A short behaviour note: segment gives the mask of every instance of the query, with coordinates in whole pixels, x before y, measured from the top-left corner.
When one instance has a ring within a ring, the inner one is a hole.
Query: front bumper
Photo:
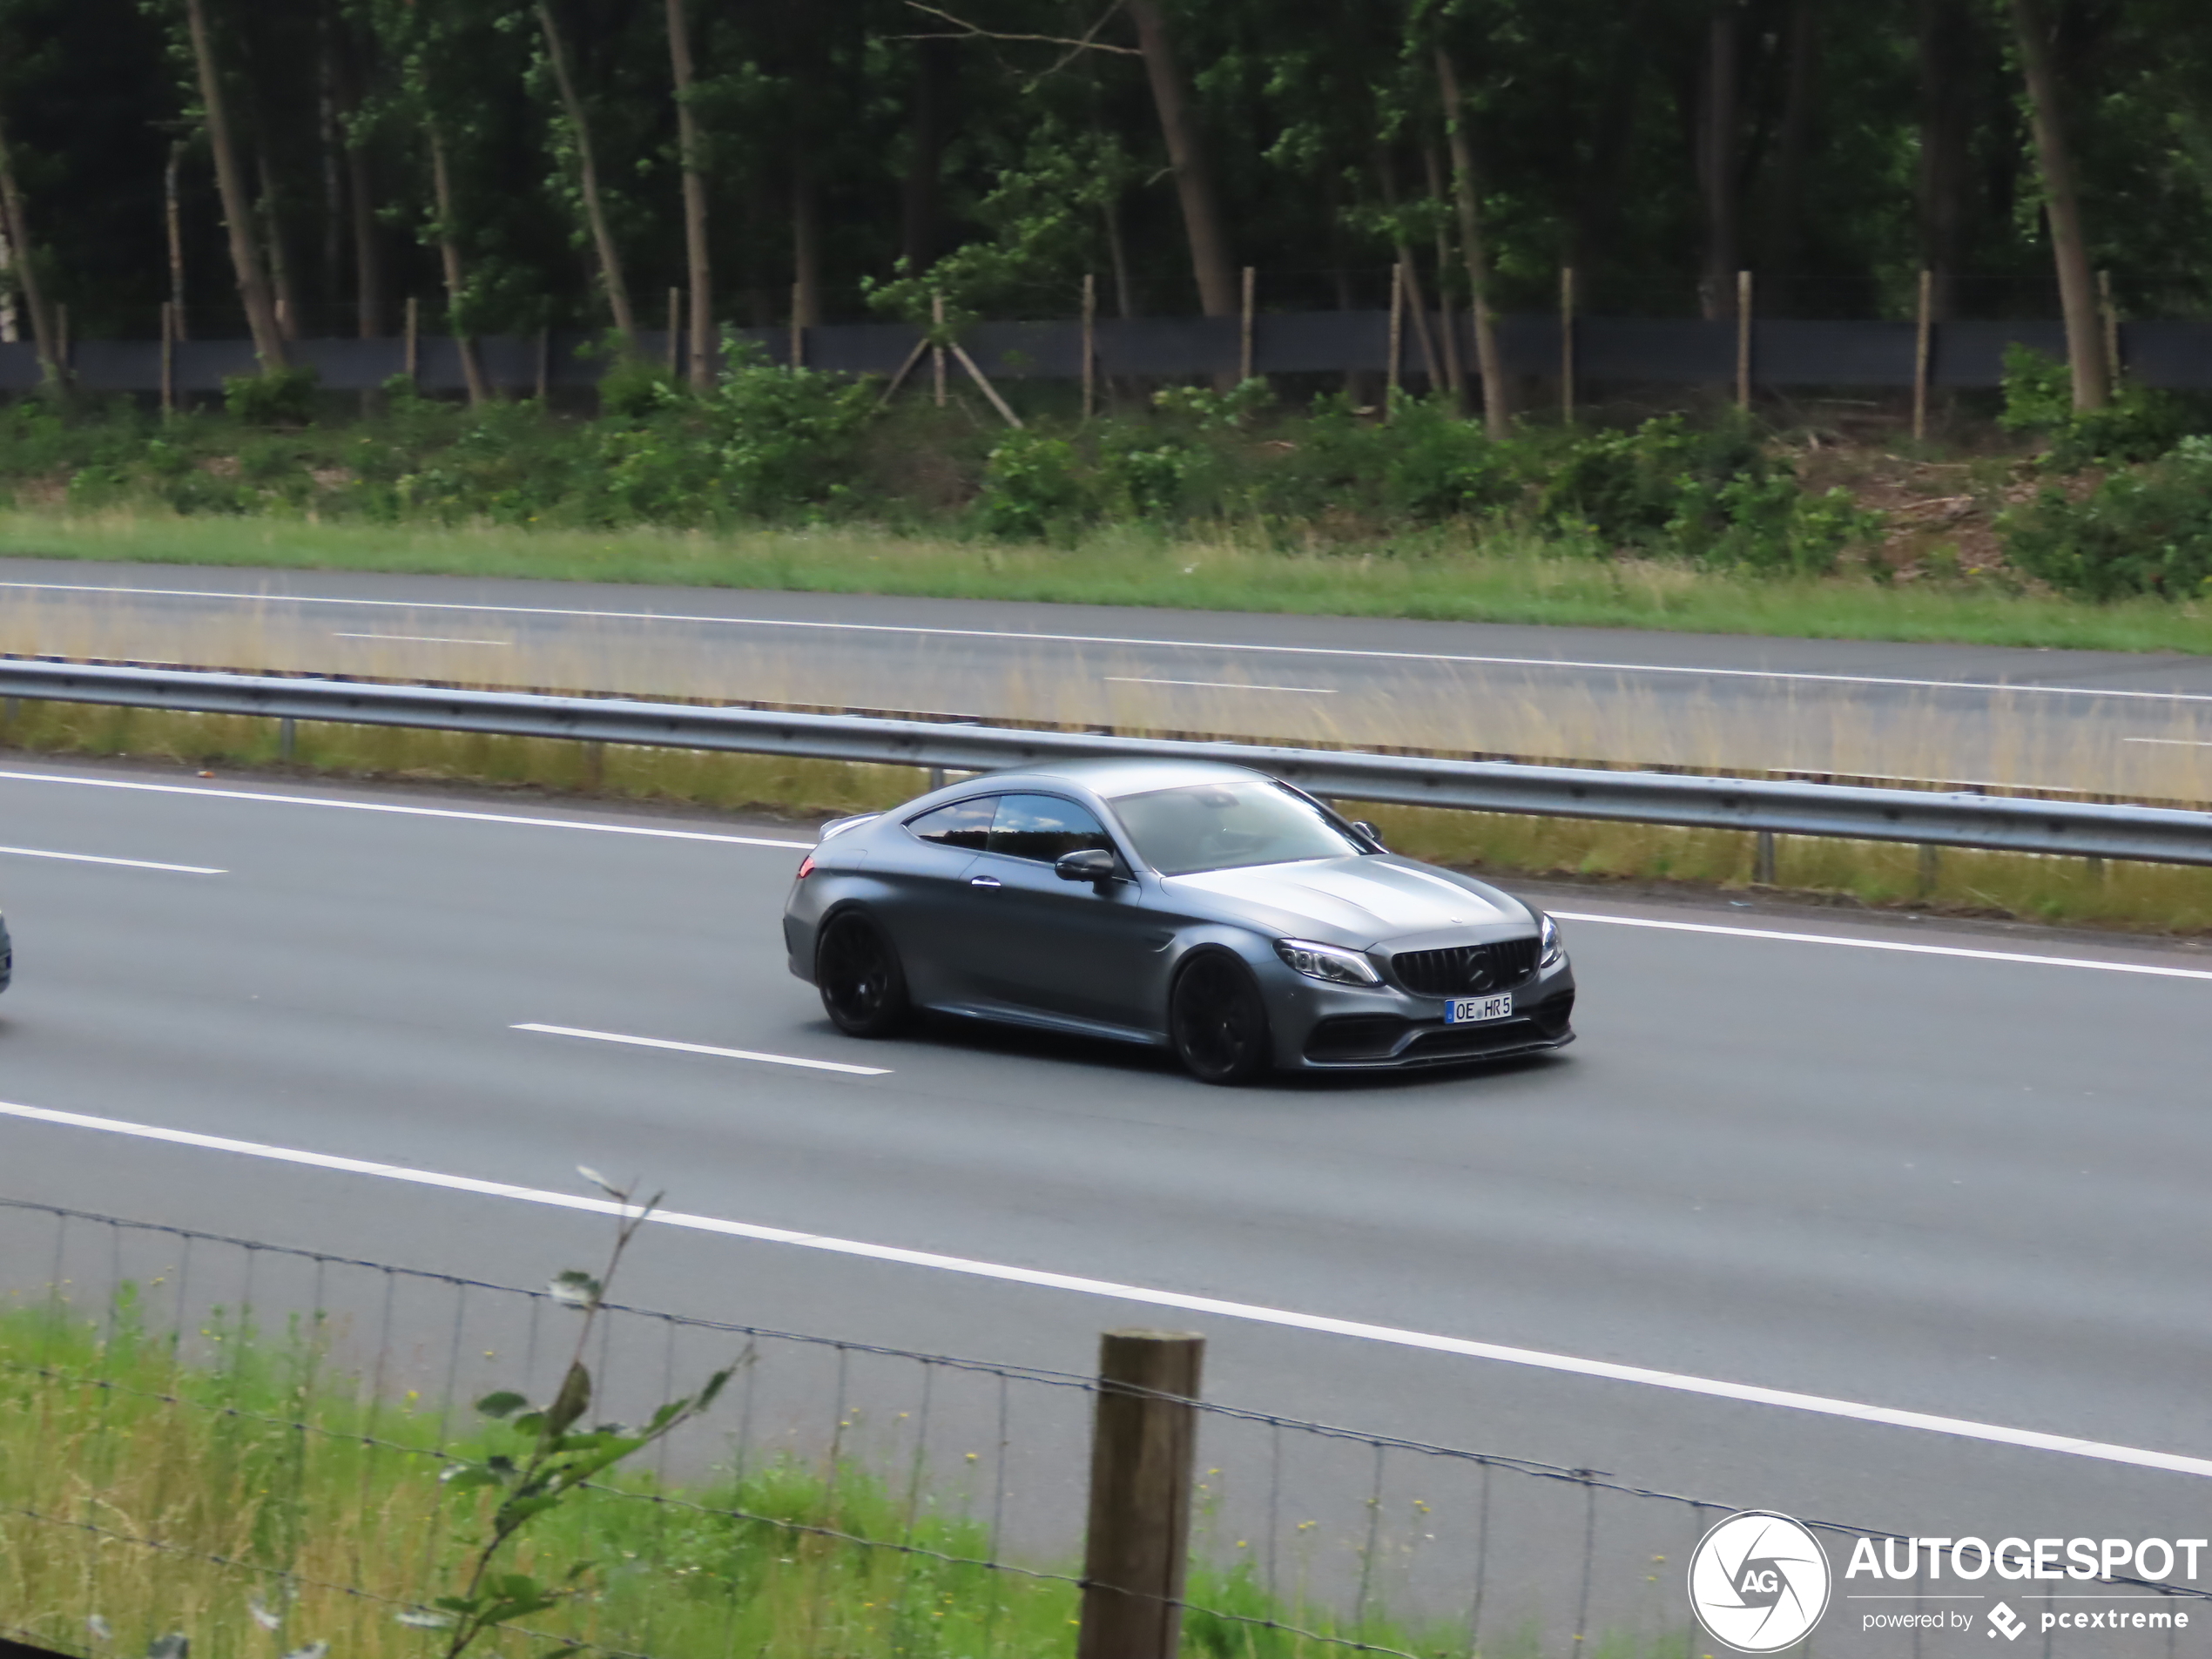
[[[1461,1026],[1445,1022],[1446,999],[1414,995],[1393,986],[1363,988],[1333,987],[1284,970],[1267,976],[1271,1019],[1278,1069],[1312,1071],[1406,1069],[1494,1060],[1561,1049],[1575,1039],[1571,1022],[1576,989],[1570,964],[1566,959],[1511,988],[1515,1013],[1507,1019]]]

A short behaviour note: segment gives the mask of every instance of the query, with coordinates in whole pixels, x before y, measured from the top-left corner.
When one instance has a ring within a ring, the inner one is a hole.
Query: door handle
[[[974,887],[990,889],[1001,888],[1003,884],[999,879],[986,874],[970,878],[969,885]]]

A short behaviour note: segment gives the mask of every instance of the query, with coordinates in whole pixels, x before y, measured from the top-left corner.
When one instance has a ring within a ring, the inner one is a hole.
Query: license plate
[[[1513,997],[1509,993],[1484,997],[1453,1000],[1447,1005],[1446,1022],[1453,1024],[1489,1022],[1512,1017],[1514,1012]]]

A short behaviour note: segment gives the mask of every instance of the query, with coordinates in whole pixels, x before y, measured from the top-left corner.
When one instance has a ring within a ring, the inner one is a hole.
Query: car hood
[[[1392,939],[1455,928],[1531,924],[1534,916],[1521,902],[1474,879],[1392,856],[1352,857],[1212,872],[1163,879],[1167,892],[1185,895],[1207,894],[1226,902],[1242,919],[1277,931],[1362,948]]]

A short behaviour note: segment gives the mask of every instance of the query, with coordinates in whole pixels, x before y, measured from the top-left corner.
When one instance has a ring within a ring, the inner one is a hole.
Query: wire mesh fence
[[[455,1639],[449,1598],[520,1574],[547,1593],[477,1650],[689,1658],[1073,1654],[1085,1610],[1084,1527],[1098,1378],[837,1340],[606,1302],[587,1324],[570,1286],[525,1289],[18,1202],[0,1202],[0,1633],[74,1655],[137,1655],[173,1630],[201,1654],[438,1655]],[[1414,1441],[1199,1400],[1182,1652],[1224,1656],[1707,1655],[1715,1646],[1689,1620],[1683,1575],[1694,1546],[1729,1508],[1589,1470]],[[592,1383],[586,1426],[642,1425],[719,1368],[735,1367],[720,1399],[529,1524],[484,1572],[483,1548],[501,1492],[461,1477],[527,1451],[509,1395],[556,1404],[577,1360]],[[1894,1535],[1808,1518],[1838,1561],[1866,1538],[1895,1553]],[[2201,1592],[2114,1577],[2102,1582],[2211,1617]],[[1919,1630],[1846,1643],[1850,1653],[1919,1653]],[[2172,1626],[2144,1652],[2190,1652]],[[1923,1567],[1904,1601],[1939,1595]],[[2077,1650],[2045,1631],[2043,1652]]]

